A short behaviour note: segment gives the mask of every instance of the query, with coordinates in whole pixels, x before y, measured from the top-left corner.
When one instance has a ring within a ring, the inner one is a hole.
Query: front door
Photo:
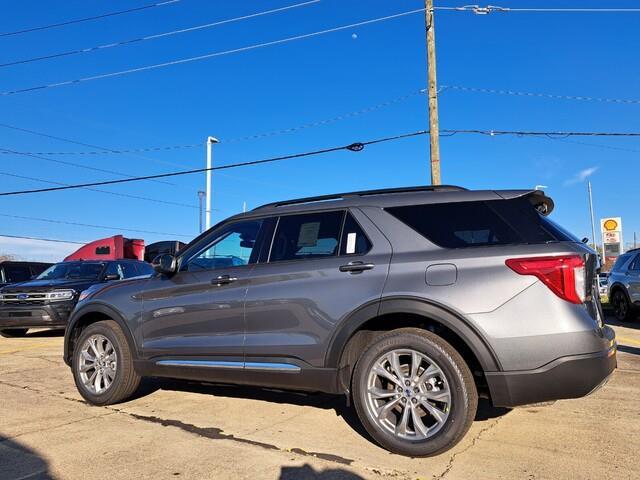
[[[170,363],[178,357],[198,357],[198,361],[215,359],[228,361],[230,366],[242,368],[243,344],[245,326],[244,319],[244,302],[247,289],[247,278],[256,260],[257,254],[256,243],[263,220],[247,220],[228,224],[214,233],[210,241],[205,241],[202,248],[179,259],[179,271],[171,277],[159,276],[151,279],[143,295],[143,349],[145,358],[167,358],[164,362]]]
[[[328,343],[338,323],[362,305],[379,300],[386,280],[391,252],[391,245],[366,216],[356,209],[350,212],[342,210],[281,216],[276,227],[268,262],[258,263],[252,271],[246,301],[246,320],[245,361],[248,370],[252,365],[264,371],[266,364],[277,370],[288,364],[322,367]]]

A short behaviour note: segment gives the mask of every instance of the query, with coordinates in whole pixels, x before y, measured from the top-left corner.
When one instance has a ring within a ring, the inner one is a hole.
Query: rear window
[[[512,200],[501,200],[479,201],[432,204],[392,207],[385,210],[437,245],[446,248],[462,248],[476,246],[482,246],[516,244],[532,244],[565,241],[578,242],[578,239],[545,217],[541,216],[525,197]]]

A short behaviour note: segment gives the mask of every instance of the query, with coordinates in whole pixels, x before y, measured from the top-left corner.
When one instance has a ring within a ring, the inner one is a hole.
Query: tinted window
[[[119,265],[121,265],[122,271],[124,275],[124,278],[130,278],[138,276],[139,274],[133,262],[123,262]]]
[[[212,270],[216,269],[240,266],[255,262],[254,248],[260,228],[263,220],[255,220],[253,221],[239,222],[229,226],[221,232],[210,246],[188,261],[186,268],[189,271]]]
[[[630,270],[639,271],[640,269],[640,254],[638,254],[633,261],[630,266]]]
[[[45,280],[72,278],[95,279],[99,277],[104,267],[104,263],[69,262],[56,264],[50,267],[37,277],[38,279]]]
[[[4,267],[6,281],[9,283],[13,283],[26,281],[30,280],[31,276],[30,270],[28,266],[14,265],[8,265]]]
[[[270,258],[271,262],[278,261],[335,256],[338,250],[340,231],[344,212],[340,211],[286,216],[280,217],[274,238]]]
[[[139,262],[134,264],[137,271],[137,275],[150,275],[154,273],[154,269],[153,268],[150,264],[141,262]]]
[[[630,257],[630,255],[626,254],[622,254],[624,255],[619,256],[615,262],[612,268],[612,271],[617,271],[621,270],[623,266]]]
[[[116,275],[121,279],[125,278],[122,266],[120,263],[114,262],[110,262],[112,263],[109,263],[106,270],[105,271],[105,275]]]
[[[395,207],[388,208],[387,211],[439,246],[447,248],[458,248],[476,246],[535,243],[545,243],[557,241],[576,241],[576,238],[539,214],[526,198],[519,199],[446,203]]]
[[[360,226],[355,219],[350,213],[347,213],[344,224],[341,243],[340,255],[362,255],[369,251],[371,247],[371,243]]]

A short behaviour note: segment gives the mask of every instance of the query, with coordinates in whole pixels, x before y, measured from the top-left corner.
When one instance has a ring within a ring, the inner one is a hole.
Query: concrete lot
[[[618,369],[607,386],[588,398],[558,402],[552,405],[509,410],[492,408],[484,402],[467,437],[453,450],[433,459],[412,459],[390,454],[368,440],[342,398],[173,381],[150,381],[137,399],[112,407],[89,407],[78,396],[70,372],[61,360],[62,334],[38,331],[22,339],[0,339],[0,480],[89,478],[124,479],[220,479],[233,478],[270,479],[356,479],[360,478],[435,479],[574,479],[640,479],[640,322],[623,326],[615,325],[619,344]]]

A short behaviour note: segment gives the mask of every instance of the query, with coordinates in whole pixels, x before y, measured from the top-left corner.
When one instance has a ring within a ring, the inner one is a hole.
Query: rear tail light
[[[559,297],[572,303],[579,304],[584,303],[586,295],[585,264],[583,257],[579,255],[567,255],[565,256],[555,256],[520,258],[509,259],[505,261],[506,265],[517,273],[523,275],[533,275],[546,284],[549,289]]]

